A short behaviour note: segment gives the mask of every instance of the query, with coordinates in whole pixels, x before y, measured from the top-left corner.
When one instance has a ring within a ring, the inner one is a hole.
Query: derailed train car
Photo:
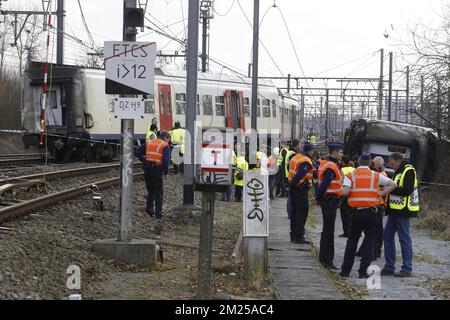
[[[344,153],[352,157],[360,155],[362,151],[369,151],[373,157],[380,156],[385,160],[386,170],[388,175],[392,175],[393,169],[389,167],[388,157],[391,153],[396,152],[403,154],[406,160],[416,168],[419,179],[423,181],[432,181],[438,165],[437,153],[438,143],[437,134],[430,128],[414,125],[383,120],[365,119],[359,119],[352,122],[350,128],[346,130],[345,137],[345,148]]]
[[[48,81],[48,103],[45,116],[48,149],[58,158],[66,159],[83,157],[99,160],[112,157],[118,151],[117,144],[120,139],[120,120],[113,116],[114,96],[105,94],[105,70],[62,65],[49,65],[51,76]],[[220,74],[198,73],[197,117],[205,126],[223,127],[246,130],[250,128],[251,90],[251,79]],[[158,119],[160,130],[170,130],[177,119],[184,126],[186,107],[186,72],[163,69],[155,69],[154,94],[145,96],[145,112],[144,119],[135,120],[135,139],[143,141],[148,127],[154,117]],[[280,139],[286,141],[296,138],[300,131],[299,110],[298,100],[277,89],[271,81],[260,81],[258,91],[258,101],[257,112],[258,124],[257,129],[279,129]],[[23,140],[26,147],[39,144],[43,77],[44,73],[42,63],[30,63],[24,75],[23,82],[22,126],[24,132]]]

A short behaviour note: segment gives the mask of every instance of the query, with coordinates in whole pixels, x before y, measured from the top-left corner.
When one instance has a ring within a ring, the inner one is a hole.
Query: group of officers
[[[257,166],[269,174],[270,199],[274,198],[275,186],[277,196],[288,198],[287,204],[290,221],[290,241],[299,244],[310,244],[305,238],[305,227],[309,210],[309,190],[315,186],[315,194],[312,200],[321,207],[323,223],[320,241],[319,260],[323,267],[332,271],[339,270],[333,263],[335,253],[334,244],[335,223],[338,207],[340,209],[344,232],[343,237],[348,237],[340,274],[343,278],[349,276],[354,263],[359,239],[364,231],[364,239],[360,249],[361,263],[358,271],[360,278],[368,278],[367,270],[372,260],[380,256],[383,243],[386,263],[380,274],[404,277],[410,276],[412,271],[412,241],[410,235],[410,218],[416,215],[419,209],[417,172],[412,165],[408,164],[401,153],[392,153],[389,157],[389,166],[395,170],[392,180],[385,174],[383,157],[376,157],[373,162],[370,152],[362,152],[355,167],[351,163],[347,157],[343,156],[344,145],[336,140],[328,144],[329,154],[325,157],[313,162],[314,144],[308,140],[301,148],[300,140],[293,140],[289,148],[282,144],[280,149],[276,147],[268,158],[262,148],[256,152]],[[146,212],[160,221],[162,215],[163,195],[163,177],[167,177],[171,149],[181,145],[179,154],[182,158],[185,133],[178,120],[171,131],[158,131],[155,117],[147,133],[146,143],[135,149],[135,156],[142,161],[144,166],[146,187],[148,192]],[[241,201],[244,181],[243,173],[249,169],[243,150],[238,150],[238,155],[233,151],[232,159],[234,171],[235,201]],[[403,261],[400,272],[395,274],[395,236],[397,232],[399,237]],[[222,200],[231,200],[231,187],[222,194]],[[174,165],[174,172],[182,171],[183,165]],[[383,232],[383,215],[388,215],[387,222]]]
[[[401,277],[411,276],[412,268],[412,241],[410,235],[410,218],[416,215],[419,210],[417,174],[413,166],[407,163],[401,153],[392,153],[389,157],[389,166],[394,169],[393,180],[385,174],[383,158],[377,157],[373,162],[370,152],[361,152],[356,169],[350,165],[350,161],[343,159],[344,144],[334,141],[328,144],[329,154],[324,158],[312,161],[314,146],[311,142],[306,142],[303,147],[303,151],[299,152],[298,141],[294,141],[292,146],[285,154],[294,152],[294,155],[284,161],[288,169],[288,212],[290,216],[290,231],[291,242],[302,244],[310,243],[305,239],[305,224],[308,216],[309,206],[308,192],[315,184],[316,190],[313,200],[322,210],[323,226],[320,240],[319,261],[325,268],[337,273],[338,269],[334,264],[334,237],[337,209],[340,208],[344,231],[343,236],[348,238],[345,250],[343,263],[339,274],[343,277],[349,276],[354,263],[359,239],[364,231],[364,239],[360,249],[361,263],[358,271],[360,279],[369,277],[367,270],[372,260],[376,259],[383,243],[386,262],[381,275],[393,275]],[[399,273],[395,273],[395,232],[399,236],[403,262]],[[385,214],[389,216],[383,232],[383,218]],[[317,178],[317,184],[313,183]]]

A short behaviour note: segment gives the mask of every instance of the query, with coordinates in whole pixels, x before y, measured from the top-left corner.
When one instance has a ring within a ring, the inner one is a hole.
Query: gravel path
[[[433,299],[441,299],[450,296],[450,294],[448,286],[442,290],[433,289],[434,280],[439,279],[447,283],[450,279],[450,242],[433,239],[423,230],[419,230],[413,226],[411,235],[413,243],[413,250],[414,254],[413,263],[413,276],[409,278],[385,277],[381,277],[381,289],[376,289],[368,290],[368,294],[367,299],[400,299],[404,300]],[[341,238],[337,236],[342,234],[342,226],[339,211],[336,219],[335,240],[335,258],[334,263],[339,269],[342,263],[346,242],[346,238]],[[308,226],[308,235],[313,241],[316,248],[319,248],[320,234],[322,226],[322,217],[320,208],[316,207],[312,207],[309,213],[317,215],[318,225],[314,228]],[[357,256],[350,278],[346,281],[359,285],[366,285],[366,279],[358,279],[358,275],[357,271],[360,261]],[[400,246],[398,242],[398,236],[396,236],[397,248],[397,259],[396,264],[398,272],[401,264],[401,257]],[[382,269],[385,261],[383,256],[371,263],[378,266]],[[413,218],[413,225],[417,223]],[[385,216],[384,224],[387,218]]]

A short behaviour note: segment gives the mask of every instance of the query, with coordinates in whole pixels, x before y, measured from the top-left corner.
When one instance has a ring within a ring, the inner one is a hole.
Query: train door
[[[226,127],[235,129],[239,128],[245,130],[245,117],[243,103],[243,92],[234,90],[225,90],[225,125]]]
[[[171,89],[169,85],[158,84],[158,99],[160,119],[160,130],[170,130],[173,126],[172,110],[171,95]]]
[[[65,125],[65,120],[63,117],[61,90],[59,85],[57,86],[53,86],[47,90],[46,103],[45,122],[46,126],[61,126]],[[43,101],[43,91],[42,87],[34,87],[35,101],[35,106],[36,114],[40,115],[36,119],[37,124],[36,128],[40,128],[40,119],[41,109]]]

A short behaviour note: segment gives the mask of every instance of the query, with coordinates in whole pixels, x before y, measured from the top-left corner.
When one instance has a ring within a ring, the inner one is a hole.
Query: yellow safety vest
[[[288,150],[285,157],[285,175],[287,179],[289,176],[289,158],[294,156],[297,153],[295,152],[296,151]]]
[[[146,142],[148,142],[157,138],[157,134],[156,132],[149,129],[148,129],[146,133]]]
[[[316,142],[316,136],[312,135],[311,137],[310,135],[310,141],[315,144]]]
[[[283,162],[284,159],[282,155],[284,149],[285,150],[287,154],[288,150],[287,148],[282,148],[279,153],[278,160],[278,166],[281,166]]]
[[[235,165],[236,167],[237,163],[237,158],[238,158],[234,150],[232,150],[232,165]]]
[[[241,171],[245,173],[248,169],[248,164],[244,156],[239,156],[236,161],[236,165],[239,170],[235,173],[234,181],[234,185],[239,186],[244,186],[244,178],[240,180],[237,179],[237,175],[239,171]]]
[[[185,138],[185,129],[181,128],[175,128],[169,132],[171,136],[171,142],[174,144],[178,144],[184,142]]]
[[[354,172],[356,169],[352,167],[345,167],[341,168],[344,177],[348,175],[347,174]]]
[[[402,196],[390,194],[389,197],[389,208],[396,210],[402,210],[407,207],[410,212],[416,212],[420,210],[418,192],[418,183],[416,171],[414,167],[410,165],[406,165],[404,171],[398,174],[394,177],[394,181],[399,187],[403,187],[405,175],[407,171],[412,170],[414,171],[415,180],[414,183],[414,189],[413,193],[408,196]]]

